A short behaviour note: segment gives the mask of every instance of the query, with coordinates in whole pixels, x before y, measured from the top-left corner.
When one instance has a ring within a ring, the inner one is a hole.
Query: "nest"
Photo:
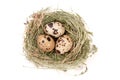
[[[80,16],[76,13],[72,13],[61,10],[53,10],[47,9],[43,9],[37,12],[32,14],[29,18],[25,24],[26,26],[25,34],[24,39],[24,50],[27,58],[34,63],[39,67],[45,67],[50,68],[63,70],[67,70],[72,68],[76,68],[78,66],[85,64],[85,62],[89,56],[91,54],[95,53],[97,48],[96,47],[96,46],[92,44],[92,40],[91,37],[92,33],[87,30],[84,22]],[[43,29],[44,25],[48,23],[53,22],[53,21],[57,21],[63,24],[64,24],[65,30],[66,30],[65,34],[69,35],[72,39],[73,40],[73,44],[72,49],[68,52],[64,54],[56,54],[55,50],[53,50],[50,52],[44,52],[39,49],[37,45],[37,39],[36,37],[41,34],[45,34],[44,30]]]

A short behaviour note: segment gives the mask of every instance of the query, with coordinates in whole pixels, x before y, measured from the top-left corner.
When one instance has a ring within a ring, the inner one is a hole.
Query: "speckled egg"
[[[62,36],[57,39],[55,48],[57,53],[64,54],[66,52],[70,51],[70,50],[72,47],[73,43],[71,38],[67,35],[64,35]]]
[[[55,46],[55,42],[51,36],[47,35],[39,35],[37,38],[37,43],[39,48],[45,52],[49,52],[53,50]]]
[[[46,24],[44,28],[45,33],[55,37],[57,38],[62,35],[63,35],[65,31],[65,27],[59,22],[51,22],[47,24]]]

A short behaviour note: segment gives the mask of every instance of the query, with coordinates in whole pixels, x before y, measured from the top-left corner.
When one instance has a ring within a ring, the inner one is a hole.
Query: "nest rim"
[[[44,67],[56,69],[65,70],[73,68],[77,68],[75,67],[85,64],[85,62],[89,56],[88,55],[92,52],[96,52],[94,51],[93,50],[93,45],[91,45],[92,40],[91,39],[91,32],[87,31],[85,27],[85,24],[81,17],[76,13],[71,13],[61,10],[50,11],[49,9],[43,9],[31,15],[30,17],[32,17],[32,20],[28,20],[27,23],[25,32],[24,43],[24,50],[27,58],[31,61],[36,65],[39,67]],[[62,54],[57,54],[53,51],[49,52],[43,52],[38,48],[36,40],[36,37],[41,34],[45,34],[43,29],[44,25],[50,22],[54,22],[52,21],[57,21],[62,23],[63,24],[64,24],[67,35],[68,35],[72,38],[74,46],[71,52],[67,52],[66,54],[60,55]],[[56,60],[57,57],[64,57],[60,59],[62,60]],[[74,29],[71,33],[71,30],[67,28],[71,28]],[[94,46],[94,50],[96,50],[96,46]],[[62,16],[63,14],[63,17],[62,18],[58,16]],[[70,19],[67,17],[69,14]],[[69,19],[67,24],[67,18]],[[75,40],[77,40],[76,42],[75,44]],[[76,38],[74,37],[79,36]],[[53,55],[52,56],[52,57],[49,56]],[[64,18],[65,16],[65,20]],[[71,21],[72,20],[74,21]]]

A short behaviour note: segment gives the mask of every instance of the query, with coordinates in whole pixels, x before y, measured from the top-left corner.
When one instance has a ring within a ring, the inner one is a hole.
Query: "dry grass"
[[[48,9],[44,9],[40,11],[31,15],[31,16],[29,17],[33,19],[27,21],[26,26],[24,41],[24,49],[26,56],[29,60],[33,62],[39,67],[44,67],[56,69],[65,70],[73,68],[76,68],[78,66],[83,65],[89,56],[89,54],[95,53],[97,49],[95,45],[93,45],[91,40],[91,35],[92,33],[87,30],[86,29],[84,23],[82,19],[78,14],[74,13],[64,12],[66,11],[60,10],[56,10],[52,11]],[[61,22],[64,26],[66,30],[65,34],[69,35],[72,39],[74,43],[71,51],[70,51],[66,53],[61,55],[62,54],[56,54],[55,50],[46,53],[39,49],[37,45],[36,38],[37,36],[41,34],[45,34],[43,30],[44,25],[50,22],[54,22],[52,21],[57,21]]]

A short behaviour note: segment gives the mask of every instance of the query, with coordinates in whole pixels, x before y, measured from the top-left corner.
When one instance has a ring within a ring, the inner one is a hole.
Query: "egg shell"
[[[64,54],[66,52],[70,51],[70,50],[72,47],[73,43],[71,38],[67,35],[64,35],[62,36],[57,39],[55,48],[57,53]]]
[[[55,37],[57,38],[64,34],[65,30],[65,27],[63,26],[64,25],[59,22],[51,22],[47,24],[46,24],[44,28],[45,33]]]
[[[55,42],[51,36],[47,35],[39,35],[37,38],[37,42],[38,46],[41,50],[45,52],[49,52],[53,50],[55,46]]]

